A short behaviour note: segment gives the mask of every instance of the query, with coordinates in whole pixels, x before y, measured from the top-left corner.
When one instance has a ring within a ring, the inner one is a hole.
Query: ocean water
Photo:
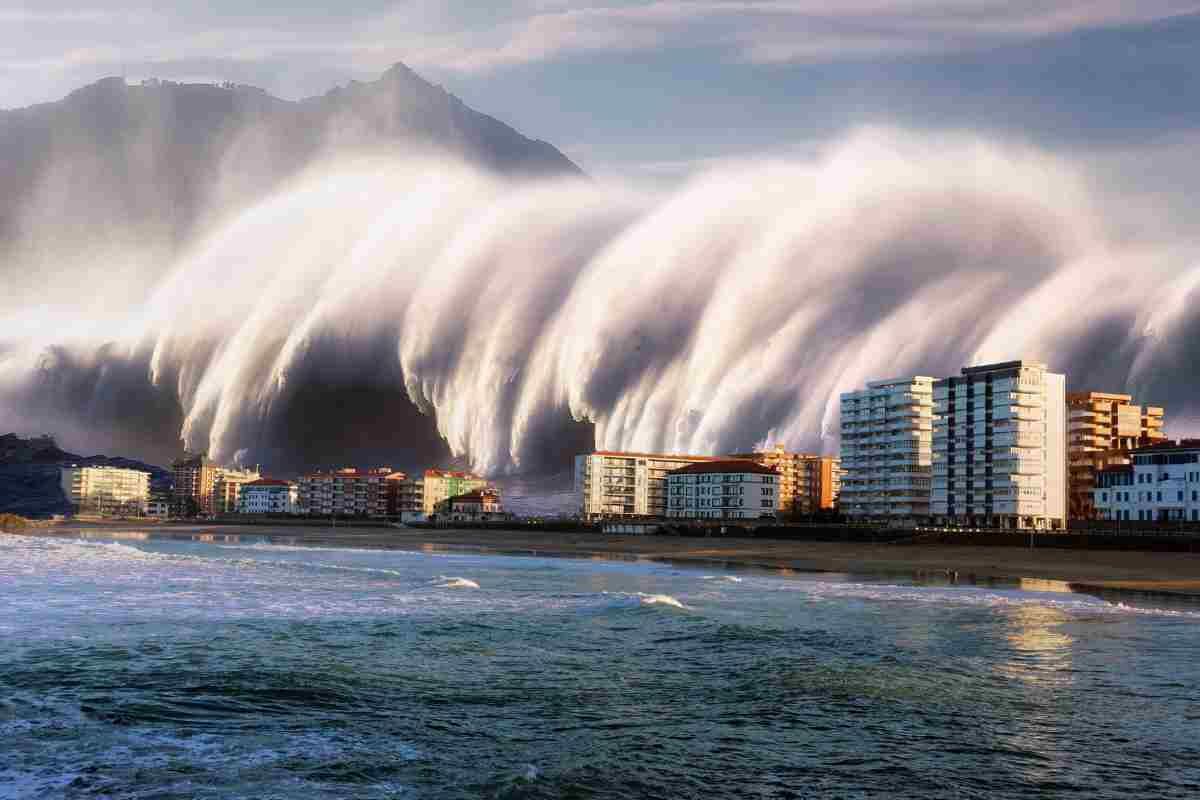
[[[1046,589],[1052,585],[954,586],[848,576],[717,571],[650,563],[121,539],[50,539],[0,535],[0,798],[557,798],[1200,797],[1200,608],[1143,599],[1135,605]]]

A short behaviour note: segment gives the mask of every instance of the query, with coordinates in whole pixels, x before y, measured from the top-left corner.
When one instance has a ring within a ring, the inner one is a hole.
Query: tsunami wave
[[[1071,166],[1036,150],[1007,148],[971,137],[923,136],[874,128],[856,133],[811,160],[744,162],[715,169],[669,192],[607,181],[568,179],[514,182],[439,159],[365,158],[325,165],[219,226],[177,258],[146,300],[115,311],[101,323],[56,324],[71,311],[69,302],[45,309],[45,325],[0,321],[0,426],[95,433],[136,446],[148,430],[224,461],[303,467],[350,452],[345,442],[324,441],[329,428],[350,431],[358,444],[388,434],[427,450],[421,420],[475,469],[492,477],[560,470],[582,422],[599,448],[698,453],[727,452],[767,443],[828,452],[837,449],[837,395],[873,379],[912,374],[950,374],[969,363],[1031,356],[1069,373],[1071,386],[1137,393],[1142,401],[1167,404],[1174,419],[1197,415],[1200,272],[1191,243],[1167,241],[1123,225],[1119,202],[1097,195]]]

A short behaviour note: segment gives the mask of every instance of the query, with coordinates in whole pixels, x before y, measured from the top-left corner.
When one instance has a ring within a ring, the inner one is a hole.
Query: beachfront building
[[[387,501],[387,515],[391,518],[406,522],[417,522],[426,520],[424,508],[424,477],[410,476],[403,472],[393,472],[386,477],[385,482]]]
[[[836,505],[840,489],[841,471],[839,457],[787,452],[781,444],[764,450],[730,455],[731,459],[750,460],[775,470],[778,476],[778,511],[783,514],[810,514],[824,510],[832,510]]]
[[[63,492],[79,514],[107,516],[140,516],[146,513],[150,493],[149,489],[150,473],[144,471],[106,466],[73,466],[61,468],[60,478]]]
[[[257,468],[247,470],[222,467],[213,484],[213,505],[214,513],[221,514],[231,514],[238,513],[241,506],[240,499],[240,493],[244,485],[261,480],[261,471]]]
[[[589,520],[615,517],[667,516],[667,475],[673,470],[695,463],[720,460],[712,456],[678,455],[626,452],[601,451],[576,456],[574,482],[575,492],[579,500],[582,515]]]
[[[204,455],[186,455],[172,463],[174,492],[172,514],[179,517],[206,516],[214,513],[213,491],[215,482],[223,469]]]
[[[299,513],[320,516],[386,517],[388,513],[388,487],[387,478],[395,473],[389,466],[368,470],[345,468],[329,472],[315,472],[302,476],[298,482],[297,502]]]
[[[503,509],[499,492],[493,488],[484,488],[458,495],[439,502],[435,508],[434,515],[438,522],[479,522],[502,521],[508,518]]]
[[[162,519],[166,519],[170,517],[174,497],[172,491],[160,489],[158,490],[151,490],[147,505],[146,516]]]
[[[693,463],[671,471],[667,477],[668,504],[667,517],[687,519],[746,519],[775,518],[778,507],[779,476],[775,469],[750,460],[730,459]]]
[[[930,512],[933,454],[933,377],[916,376],[869,382],[865,389],[844,393],[840,396],[841,468],[840,511],[849,517],[898,520],[927,517]]]
[[[423,482],[422,507],[427,516],[434,513],[438,504],[453,497],[489,487],[485,478],[466,472],[436,469],[427,469],[424,474]]]
[[[1100,519],[1136,522],[1164,522],[1181,521],[1200,522],[1200,440],[1163,441],[1133,449],[1130,454],[1133,463],[1106,468],[1098,473],[1097,486],[1093,491],[1095,508]]]
[[[1130,395],[1098,392],[1067,393],[1068,419],[1068,476],[1069,484],[1068,517],[1072,519],[1093,519],[1099,517],[1094,501],[1098,475],[1107,468],[1130,465],[1132,449],[1166,440],[1163,428],[1163,411],[1162,407],[1134,405]]]
[[[245,514],[295,514],[298,506],[298,488],[295,483],[284,480],[261,479],[241,485],[238,503],[239,512]]]
[[[1065,375],[1048,372],[1045,364],[1029,361],[1015,361],[963,368],[961,376],[938,379],[933,386],[934,416],[931,512],[935,519],[945,524],[1023,529],[1063,528],[1066,522],[1067,486]]]

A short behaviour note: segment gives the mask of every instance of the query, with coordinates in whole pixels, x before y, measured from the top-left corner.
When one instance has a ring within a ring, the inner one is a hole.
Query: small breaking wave
[[[710,575],[706,575],[701,578],[701,580],[733,583],[740,583],[744,580],[742,578],[730,575],[724,575],[718,576]]]
[[[480,587],[476,581],[466,578],[461,577],[439,576],[440,583],[437,584],[439,588],[462,588],[479,589]]]
[[[650,606],[657,605],[664,605],[680,609],[687,609],[688,607],[676,598],[670,595],[664,594],[655,594],[637,593],[642,605]]]

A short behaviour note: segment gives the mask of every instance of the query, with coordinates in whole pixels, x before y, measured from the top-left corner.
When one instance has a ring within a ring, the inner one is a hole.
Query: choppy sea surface
[[[555,798],[1058,797],[1200,797],[1200,609],[1146,600],[1132,606],[1028,584],[999,587],[919,585],[892,579],[715,571],[651,563],[122,539],[67,540],[0,535],[0,798]]]

